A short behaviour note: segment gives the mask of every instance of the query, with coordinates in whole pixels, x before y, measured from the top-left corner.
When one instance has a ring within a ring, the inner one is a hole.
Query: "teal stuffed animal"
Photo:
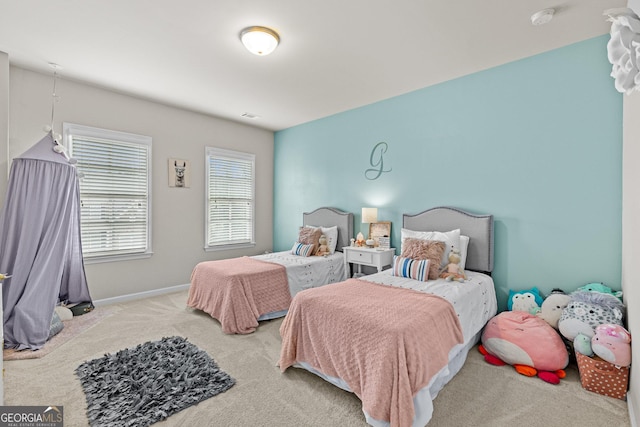
[[[531,314],[536,314],[539,310],[544,300],[536,286],[531,289],[520,291],[509,290],[509,295],[507,304],[509,311],[524,311]]]
[[[593,282],[578,288],[577,291],[583,291],[598,292],[615,296],[622,301],[622,297],[623,295],[622,291],[614,291],[610,288],[602,283]]]
[[[590,357],[594,355],[592,348],[592,338],[582,333],[578,333],[574,339],[573,343],[575,351],[576,351],[586,356]]]

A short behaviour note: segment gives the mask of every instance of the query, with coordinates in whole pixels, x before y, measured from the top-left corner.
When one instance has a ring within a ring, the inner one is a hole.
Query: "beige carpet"
[[[174,335],[182,336],[210,354],[222,369],[237,380],[236,385],[226,392],[177,413],[157,426],[226,426],[332,427],[366,426],[359,399],[329,384],[314,375],[299,369],[290,369],[282,375],[276,366],[280,349],[279,327],[282,319],[262,322],[256,333],[244,336],[223,335],[217,322],[205,314],[186,308],[187,292],[171,294],[113,306],[116,312],[43,358],[4,362],[5,405],[64,405],[65,427],[87,426],[85,397],[74,371],[81,362],[148,341]],[[576,369],[570,366],[568,377],[555,387],[536,378],[522,377],[509,366],[497,367],[485,363],[477,351],[473,348],[463,369],[441,392],[434,403],[435,411],[429,427],[489,426],[494,427],[567,427],[630,426],[626,402],[582,390]]]
[[[75,316],[71,319],[63,321],[64,327],[60,332],[44,344],[42,348],[36,351],[27,350],[17,351],[13,349],[3,349],[3,360],[15,360],[40,358],[45,356],[70,340],[89,329],[115,310],[111,307],[102,307],[80,316]]]

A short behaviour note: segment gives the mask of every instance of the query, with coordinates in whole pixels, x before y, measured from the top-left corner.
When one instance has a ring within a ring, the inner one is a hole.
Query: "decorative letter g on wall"
[[[366,170],[364,174],[367,180],[374,180],[379,178],[383,172],[389,172],[393,169],[384,170],[384,163],[383,156],[387,151],[389,145],[385,142],[378,142],[374,147],[371,152],[370,157],[370,164],[372,168]]]

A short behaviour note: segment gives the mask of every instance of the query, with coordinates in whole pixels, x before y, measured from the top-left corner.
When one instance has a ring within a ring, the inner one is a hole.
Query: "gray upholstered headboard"
[[[338,241],[336,247],[336,251],[342,251],[342,248],[350,245],[350,240],[353,236],[353,213],[345,212],[335,208],[327,207],[322,207],[310,212],[303,213],[303,225],[309,225],[327,227],[338,226]]]
[[[418,231],[436,231],[445,232],[459,228],[462,235],[470,236],[469,244],[465,269],[491,274],[494,260],[493,215],[477,215],[453,207],[436,207],[414,215],[403,214],[403,228]]]

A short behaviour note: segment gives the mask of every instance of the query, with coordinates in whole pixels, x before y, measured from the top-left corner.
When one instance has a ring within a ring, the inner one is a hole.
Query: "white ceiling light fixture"
[[[531,17],[531,21],[533,25],[543,25],[551,21],[555,13],[555,9],[550,8],[548,9],[544,9],[535,13]]]
[[[243,29],[240,35],[240,39],[249,52],[259,56],[264,56],[273,52],[278,45],[280,40],[278,34],[274,31],[266,27],[258,26],[253,26]]]

